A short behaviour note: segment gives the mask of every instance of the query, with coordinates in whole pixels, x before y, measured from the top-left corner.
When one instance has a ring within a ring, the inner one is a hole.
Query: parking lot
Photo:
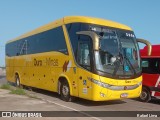
[[[25,90],[30,94],[35,96],[37,97],[30,97],[22,95],[19,95],[9,94],[9,91],[7,90],[0,89],[0,111],[49,111],[51,115],[49,116],[54,116],[54,114],[56,114],[54,118],[55,119],[63,119],[65,116],[65,119],[84,119],[89,120],[87,119],[96,120],[101,120],[105,119],[109,120],[113,120],[116,118],[110,117],[101,117],[101,114],[100,116],[95,114],[96,113],[101,113],[100,111],[139,111],[141,114],[141,111],[160,111],[160,100],[153,100],[149,103],[145,103],[141,102],[136,99],[128,99],[112,101],[96,102],[94,102],[78,98],[76,101],[72,102],[65,102],[59,99],[59,95],[55,93],[42,90],[39,90],[35,89],[31,91],[32,90]],[[1,76],[0,79],[0,84],[3,84],[7,82],[5,76]],[[136,118],[134,117],[129,118],[131,119],[139,119],[141,120],[148,119],[148,117],[142,116],[140,117]],[[124,120],[128,118],[125,116],[119,118]],[[42,120],[47,119],[47,120],[52,118],[46,117]],[[71,111],[73,112],[68,112],[68,117],[66,111]],[[154,118],[152,115],[152,119],[156,119],[158,120],[158,118]],[[41,118],[31,118],[34,119],[43,119]],[[93,113],[89,113],[90,111],[94,111]],[[115,113],[115,117],[119,114]],[[55,111],[57,112],[52,112]],[[18,118],[13,118],[16,119]]]

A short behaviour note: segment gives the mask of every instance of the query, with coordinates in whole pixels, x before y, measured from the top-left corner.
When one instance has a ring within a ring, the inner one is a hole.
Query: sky
[[[5,44],[7,41],[17,37],[27,32],[46,24],[53,21],[61,18],[65,16],[71,16],[75,15],[95,17],[115,21],[126,25],[132,28],[137,38],[141,38],[149,40],[153,44],[160,44],[160,0],[0,0],[0,59],[0,66],[5,66]]]

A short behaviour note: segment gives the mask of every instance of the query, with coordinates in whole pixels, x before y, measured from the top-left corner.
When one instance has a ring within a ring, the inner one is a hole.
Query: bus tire
[[[140,100],[143,102],[149,102],[151,100],[151,96],[150,92],[147,88],[143,87],[145,88],[142,88],[142,91],[140,96]]]
[[[61,99],[67,102],[73,101],[73,99],[71,95],[70,94],[70,90],[68,82],[65,80],[63,81],[61,81],[60,89],[60,93]]]
[[[16,87],[20,88],[24,88],[23,87],[20,82],[20,79],[18,74],[16,74],[15,77],[15,81]]]

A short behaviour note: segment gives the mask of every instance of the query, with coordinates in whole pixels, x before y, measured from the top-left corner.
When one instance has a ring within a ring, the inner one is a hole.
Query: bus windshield
[[[126,76],[130,77],[137,74],[141,72],[140,59],[138,46],[134,35],[132,32],[128,32],[121,30],[112,30],[108,29],[106,30],[102,30],[105,32],[101,33],[97,33],[101,36],[100,39],[100,46],[99,51],[95,51],[96,69],[102,72],[104,72],[112,75],[113,76],[121,76],[122,78]]]
[[[134,78],[141,75],[141,67],[139,51],[138,44],[136,40],[136,38],[133,31],[129,30],[125,30],[121,29],[98,25],[83,23],[74,23],[72,24],[68,24],[67,27],[71,42],[74,54],[74,55],[77,59],[77,52],[79,37],[80,39],[79,35],[76,35],[76,32],[83,31],[92,31],[96,33],[99,37],[99,50],[96,50],[90,51],[90,59],[94,66],[90,66],[90,67],[94,68],[89,70],[91,71],[102,76],[113,78],[122,79],[127,79]],[[88,54],[88,52],[85,53]],[[91,57],[93,56],[94,58]]]

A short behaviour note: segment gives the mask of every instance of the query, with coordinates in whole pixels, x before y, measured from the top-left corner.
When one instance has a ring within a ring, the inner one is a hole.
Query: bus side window
[[[148,73],[149,71],[149,62],[147,60],[143,60],[142,63],[142,72],[144,73]]]
[[[90,42],[88,41],[88,37],[86,36],[84,37],[83,35],[83,39],[81,39],[78,43],[78,48],[77,61],[79,65],[86,69],[90,71],[91,70],[90,61],[90,54],[91,56],[90,47]]]
[[[160,58],[158,61],[158,72],[160,75]]]
[[[159,67],[158,60],[156,59],[144,59],[146,60],[142,60],[142,71],[143,73],[152,74],[158,74],[160,72]]]
[[[80,65],[85,68],[89,70],[90,70],[90,58],[89,49],[89,45],[86,43],[81,43],[79,44],[79,48],[78,61],[79,65]]]
[[[154,59],[150,61],[150,67],[151,73],[156,74],[160,73],[159,72],[158,67],[158,60],[156,59]]]

